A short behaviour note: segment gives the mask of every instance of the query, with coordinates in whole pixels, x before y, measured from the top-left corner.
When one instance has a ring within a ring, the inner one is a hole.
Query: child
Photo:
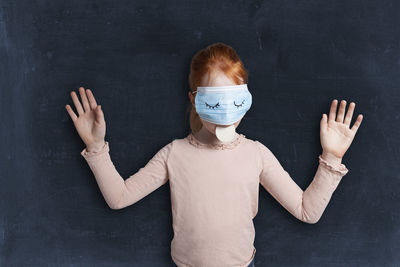
[[[342,157],[349,147],[362,121],[362,115],[359,115],[352,128],[349,128],[355,106],[355,102],[351,103],[344,119],[346,102],[342,100],[336,117],[337,99],[332,102],[329,115],[323,114],[320,123],[320,138],[323,151],[319,157],[319,165],[313,180],[304,192],[291,178],[270,150],[259,141],[249,139],[235,131],[244,115],[250,107],[252,98],[247,86],[247,73],[241,61],[233,48],[222,43],[216,43],[201,50],[193,57],[189,79],[190,86],[189,97],[191,104],[190,126],[192,131],[185,138],[173,140],[160,149],[147,164],[125,180],[119,174],[112,163],[109,153],[109,144],[105,139],[105,124],[104,115],[90,89],[79,88],[83,109],[75,93],[70,92],[79,116],[75,115],[70,106],[65,106],[79,134],[86,146],[81,152],[91,169],[107,204],[113,209],[121,209],[135,203],[168,181],[170,186],[174,236],[171,242],[171,256],[175,264],[180,267],[253,266],[256,249],[253,245],[255,234],[253,220],[258,210],[259,183],[289,212],[298,219],[306,223],[316,223],[320,218],[341,179],[349,170],[341,163]]]

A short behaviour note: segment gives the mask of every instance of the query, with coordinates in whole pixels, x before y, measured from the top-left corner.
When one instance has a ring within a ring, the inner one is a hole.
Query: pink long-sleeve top
[[[109,207],[113,209],[121,209],[135,203],[169,181],[171,197],[174,236],[171,242],[171,258],[180,267],[211,267],[232,266],[247,267],[257,251],[253,244],[255,239],[255,231],[253,220],[258,210],[259,183],[289,212],[298,219],[307,223],[314,223],[319,220],[339,182],[348,171],[344,164],[329,162],[319,155],[319,166],[312,181],[304,192],[284,169],[271,151],[259,141],[249,139],[238,133],[233,141],[227,143],[214,145],[202,143],[191,133],[184,138],[175,139],[160,149],[145,166],[126,179],[120,176],[110,158],[108,141],[99,151],[87,151],[85,147],[81,153],[91,168],[102,194]]]

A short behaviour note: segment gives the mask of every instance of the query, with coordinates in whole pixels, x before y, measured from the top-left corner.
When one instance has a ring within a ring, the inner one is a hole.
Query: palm
[[[93,110],[89,110],[91,111],[86,112],[78,117],[78,118],[74,123],[75,126],[79,135],[86,145],[87,144],[88,144],[96,142],[97,138],[96,137],[104,136],[105,134],[105,127],[100,127],[103,125],[100,123],[96,122],[95,117],[95,111]]]
[[[321,120],[321,132],[320,130],[321,145],[324,151],[333,154],[341,159],[351,144],[358,129],[361,123],[363,117],[360,113],[352,128],[349,127],[353,114],[355,106],[354,102],[350,103],[346,116],[344,117],[346,101],[342,99],[339,109],[338,113],[336,118],[337,100],[333,100],[331,106],[329,116],[329,120],[326,115],[327,114],[323,114],[323,118]]]
[[[71,96],[77,110],[78,116],[73,112],[72,108],[68,105],[65,106],[70,116],[79,135],[83,141],[87,146],[90,146],[98,144],[103,144],[105,135],[106,127],[103,113],[102,113],[101,109],[97,104],[93,94],[90,89],[87,89],[85,93],[84,87],[80,87],[79,90],[82,102],[82,105],[80,102],[74,91],[71,92]]]

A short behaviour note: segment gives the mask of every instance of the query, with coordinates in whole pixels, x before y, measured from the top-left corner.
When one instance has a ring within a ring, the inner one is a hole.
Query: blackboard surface
[[[356,102],[355,114],[364,114],[363,122],[343,161],[350,171],[340,183],[318,224],[306,224],[293,217],[260,186],[258,214],[254,220],[256,231],[256,266],[400,266],[400,50],[400,2],[391,0],[357,1],[146,1],[22,1],[0,0],[0,148],[0,266],[171,266],[170,243],[173,235],[169,188],[168,183],[133,205],[121,210],[109,209],[87,164],[79,153],[84,147],[65,109],[66,104],[73,105],[69,93],[81,86],[92,89],[105,114],[111,157],[118,171],[125,178],[137,171],[165,144],[176,138],[184,138],[189,132],[188,116],[185,112],[189,101],[187,96],[190,59],[196,51],[212,43],[223,42],[235,48],[249,72],[249,88],[253,96],[253,104],[237,130],[248,138],[262,142],[269,147],[300,187],[305,190],[315,174],[321,149],[319,137],[319,122],[321,114],[328,111],[332,98]]]

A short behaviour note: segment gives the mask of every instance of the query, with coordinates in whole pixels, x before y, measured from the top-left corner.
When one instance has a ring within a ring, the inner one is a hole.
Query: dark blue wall
[[[187,108],[188,75],[191,57],[200,49],[214,42],[223,42],[234,47],[250,73],[248,86],[253,95],[253,105],[240,124],[238,131],[267,145],[303,190],[309,185],[315,173],[320,152],[319,125],[321,114],[328,112],[332,98],[356,102],[355,115],[364,114],[362,125],[343,161],[350,171],[340,183],[320,221],[313,225],[306,224],[293,217],[260,186],[259,214],[255,217],[256,235],[256,266],[400,266],[400,166],[400,125],[400,2],[391,0],[279,1],[117,1],[0,1],[0,176],[0,266],[171,266],[170,243],[173,233],[168,183],[133,205],[122,210],[109,210],[88,166],[80,154],[84,147],[65,109],[66,104],[73,105],[69,93],[81,86],[92,89],[105,114],[107,125],[106,139],[110,142],[110,154],[117,169],[125,178],[137,171],[164,145],[172,139],[185,137],[189,131]]]

